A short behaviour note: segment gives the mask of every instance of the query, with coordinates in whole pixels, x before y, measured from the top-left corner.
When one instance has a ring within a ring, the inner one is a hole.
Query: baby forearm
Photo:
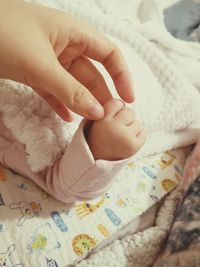
[[[79,127],[71,142],[65,151],[61,158],[57,159],[52,166],[47,167],[43,171],[37,172],[32,171],[27,162],[26,155],[25,146],[16,140],[10,140],[9,145],[0,151],[0,156],[3,160],[1,163],[20,174],[31,179],[44,190],[59,200],[66,203],[72,203],[77,200],[90,199],[98,196],[104,193],[112,183],[113,179],[123,166],[127,163],[129,159],[118,161],[95,160],[86,141],[84,134],[85,121],[83,121]]]

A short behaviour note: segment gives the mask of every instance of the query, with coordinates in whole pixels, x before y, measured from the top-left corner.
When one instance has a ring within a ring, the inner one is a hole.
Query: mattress
[[[172,190],[181,179],[186,155],[186,150],[180,149],[145,158],[135,163],[131,162],[121,170],[109,191],[97,198],[90,201],[77,202],[71,207],[59,202],[42,190],[29,179],[21,176],[1,166],[0,173],[0,266],[4,266],[3,263],[6,259],[7,266],[29,266],[33,267],[58,266],[60,267],[69,266],[78,262],[92,252],[128,232],[144,228],[153,223],[152,219],[155,213],[155,206],[168,192]]]

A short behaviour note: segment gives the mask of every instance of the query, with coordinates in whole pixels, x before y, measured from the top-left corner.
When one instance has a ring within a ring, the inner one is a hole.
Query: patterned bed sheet
[[[187,152],[183,149],[179,149],[145,158],[135,163],[131,162],[119,173],[109,191],[103,195],[90,201],[77,202],[72,208],[57,201],[28,179],[0,166],[0,267],[6,261],[6,267],[29,267],[27,266],[36,267],[40,266],[45,267],[64,267],[73,264],[87,255],[87,253],[115,234],[147,210],[175,187],[182,177],[183,168]]]

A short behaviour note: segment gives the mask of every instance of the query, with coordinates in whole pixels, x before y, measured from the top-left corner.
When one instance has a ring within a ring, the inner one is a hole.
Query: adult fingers
[[[40,66],[44,71],[37,71],[37,86],[34,87],[45,91],[53,96],[65,106],[74,112],[86,118],[93,120],[100,119],[104,116],[104,112],[103,108],[100,104],[95,98],[89,91],[88,89],[79,82],[59,64],[59,62],[55,60],[51,65],[46,65],[42,67]]]
[[[85,33],[87,41],[87,46],[85,50],[84,55],[97,61],[103,64],[113,80],[119,95],[124,101],[129,102],[133,102],[134,98],[134,95],[132,82],[132,78],[128,69],[128,67],[119,48],[110,41],[100,34],[91,29],[87,31],[81,32],[79,33],[81,34]]]
[[[92,63],[89,59],[83,56],[80,56],[80,57],[73,61],[70,67],[67,71],[83,85],[87,88],[98,101],[102,104],[103,104],[113,97],[112,96],[104,80],[104,79],[100,73]]]
[[[42,90],[35,88],[33,88],[35,92],[41,96],[54,110],[63,120],[70,122],[72,121],[72,115],[69,109],[64,105],[54,96]]]

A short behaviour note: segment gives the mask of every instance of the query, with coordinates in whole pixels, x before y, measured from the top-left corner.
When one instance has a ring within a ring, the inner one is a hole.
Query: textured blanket
[[[174,221],[173,226],[171,231],[165,248],[163,254],[160,258],[155,265],[155,267],[173,267],[177,266],[184,267],[196,267],[200,266],[200,256],[199,252],[200,248],[200,211],[199,207],[200,197],[200,176],[198,176],[189,189],[185,195],[176,212]]]
[[[68,205],[58,202],[27,178],[17,174],[0,166],[0,267],[11,267],[9,264],[12,259],[13,263],[21,263],[19,267],[56,267],[66,267],[79,262],[90,254],[102,247],[109,244],[116,239],[137,231],[145,229],[153,224],[160,200],[180,181],[187,150],[183,149],[159,154],[146,158],[134,164],[130,162],[117,176],[111,188],[104,194],[93,200],[76,202],[70,210]],[[119,244],[121,248],[120,252],[127,252],[127,245],[130,249],[129,254],[133,251],[133,244],[138,245],[138,253],[133,253],[135,260],[142,252],[143,258],[145,256],[141,250],[142,245],[147,247],[149,252],[151,253],[158,249],[152,246],[153,242],[157,244],[161,239],[168,232],[170,215],[173,209],[173,204],[175,204],[175,198],[167,202],[170,209],[160,214],[160,220],[157,219],[157,226],[140,238],[134,241],[131,237],[119,243],[119,241],[114,244]],[[111,266],[117,266],[116,261],[119,266],[124,266],[126,258],[114,250],[111,259],[109,247],[107,250],[108,254],[101,252],[102,258],[97,255],[94,263],[100,267],[106,262]],[[148,254],[148,260],[154,258]],[[119,245],[114,246],[119,250]],[[167,221],[163,226],[163,220]],[[148,242],[150,237],[152,242]],[[155,238],[159,235],[159,239]]]
[[[164,26],[162,11],[158,0],[148,0],[126,1],[118,0],[112,1],[76,0],[72,1],[66,0],[36,0],[38,2],[70,12],[80,19],[85,20],[114,41],[121,49],[128,64],[134,80],[136,97],[136,101],[134,105],[136,112],[141,119],[148,133],[148,140],[144,146],[137,155],[136,159],[148,155],[195,143],[200,133],[200,95],[198,91],[200,87],[200,48],[199,44],[189,43],[174,39],[167,31]],[[34,96],[29,89],[14,83],[7,85],[3,81],[0,85],[0,110],[6,125],[20,141],[26,145],[29,163],[36,168],[41,169],[51,164],[55,159],[65,148],[66,144],[70,139],[69,126],[64,124],[49,111],[48,107],[42,104],[40,99]],[[116,95],[114,86],[102,66],[97,65],[103,74],[110,89]],[[24,101],[33,103],[28,108],[23,105]],[[74,127],[70,124],[73,129],[72,134],[76,129],[78,122],[74,122]],[[30,138],[30,130],[34,138],[34,144]],[[36,112],[38,106],[42,106],[40,113]],[[55,152],[55,143],[59,143]],[[26,124],[27,128],[21,127]],[[43,114],[45,111],[45,120]]]
[[[142,0],[128,1],[117,0],[113,1],[99,0],[76,0],[72,1],[66,0],[35,0],[31,2],[38,2],[70,12],[79,18],[87,21],[114,41],[121,49],[126,59],[134,79],[136,96],[135,108],[149,134],[149,139],[138,155],[138,158],[143,156],[194,143],[198,140],[200,132],[200,95],[198,91],[200,87],[200,44],[187,43],[173,38],[166,30],[164,26],[162,11],[159,0]],[[167,198],[158,215],[155,226],[142,233],[128,236],[121,240],[117,240],[109,246],[82,262],[77,266],[108,266],[123,267],[127,266],[144,267],[151,265],[159,251],[169,232],[177,202],[180,196],[179,190]],[[35,137],[37,152],[33,146],[25,129],[21,132],[20,123],[16,125],[13,119],[13,114],[20,114],[27,122],[32,111],[18,113],[19,105],[13,105],[9,110],[5,104],[14,99],[5,94],[4,88],[18,89],[18,85],[7,86],[1,83],[0,94],[0,110],[3,114],[5,124],[11,129],[21,142],[29,146],[30,164],[41,164],[41,157],[37,157],[35,153],[42,154],[39,148],[43,147],[45,153],[45,145],[51,148],[51,141],[57,140],[60,145],[51,158],[42,158],[44,166],[50,164],[55,156],[59,154],[64,148],[67,141],[65,136],[66,130],[54,115],[48,116],[51,122],[56,121],[57,125],[61,131],[58,131],[54,128],[47,128],[46,123],[38,113],[39,134],[48,132],[53,138],[41,146],[39,141],[43,139]],[[23,97],[30,97],[35,108],[40,101],[26,89]],[[102,72],[114,95],[113,84],[101,66],[97,66]],[[48,113],[47,107],[44,107],[44,111]]]
[[[158,214],[157,218],[155,222],[155,226],[149,228],[143,232],[140,232],[136,234],[128,235],[122,239],[114,241],[112,244],[90,256],[89,258],[84,260],[80,263],[75,266],[78,267],[119,267],[148,267],[152,265],[156,257],[159,253],[169,233],[170,229],[173,219],[173,215],[176,209],[176,206],[182,194],[182,190],[177,189],[177,190],[172,192],[165,200]]]
[[[164,18],[166,26],[170,33],[177,38],[184,40],[191,41],[196,41],[200,42],[200,0],[182,0],[169,7],[164,11]]]
[[[155,267],[173,267],[177,266],[184,267],[190,266],[191,267],[196,267],[200,266],[200,256],[199,252],[200,246],[200,210],[199,206],[200,198],[200,140],[194,150],[188,161],[186,168],[185,176],[186,182],[185,187],[186,191],[183,195],[183,197],[177,208],[172,228],[165,247],[161,255],[156,262]]]

